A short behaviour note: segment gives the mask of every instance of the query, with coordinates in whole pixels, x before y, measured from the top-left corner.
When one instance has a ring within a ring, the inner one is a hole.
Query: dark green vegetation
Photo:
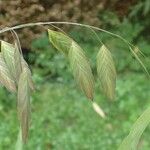
[[[33,93],[31,101],[32,105],[32,121],[29,141],[25,148],[30,150],[35,149],[41,150],[45,149],[64,150],[111,150],[116,150],[123,139],[129,132],[132,125],[145,109],[149,107],[150,94],[149,89],[150,81],[144,73],[142,68],[138,63],[130,52],[125,44],[119,40],[108,35],[101,33],[99,35],[104,43],[106,44],[114,56],[118,74],[116,93],[116,97],[115,101],[109,101],[101,94],[97,84],[94,101],[95,101],[99,104],[106,114],[106,118],[103,119],[98,116],[93,109],[90,101],[88,101],[85,97],[76,87],[72,77],[68,66],[68,62],[63,55],[56,51],[49,43],[46,34],[43,34],[41,38],[32,42],[32,51],[28,57],[33,73],[33,78],[37,87],[36,93]],[[129,41],[136,45],[138,45],[146,57],[140,57],[144,62],[150,71],[150,63],[149,59],[150,53],[149,37],[148,30],[149,24],[148,17],[149,13],[148,5],[142,2],[140,2],[133,10],[128,19],[126,17],[121,23],[114,14],[105,12],[100,18],[105,24],[104,28],[119,34]],[[4,89],[0,88],[0,118],[1,122],[0,127],[0,150],[10,150],[14,149],[17,137],[18,129],[18,123],[16,109],[16,103],[15,96],[9,93]],[[81,46],[85,51],[91,60],[93,71],[96,77],[95,58],[100,45],[92,31],[77,28],[71,30],[70,34]],[[150,146],[150,137],[149,139],[150,129],[148,127],[141,139],[139,145],[139,149],[144,150],[149,150]]]
[[[32,123],[30,131],[30,137],[29,142],[27,145],[27,149],[47,149],[51,149],[58,150],[63,149],[68,150],[72,149],[74,150],[78,149],[109,150],[115,150],[118,146],[123,138],[127,135],[132,125],[142,112],[146,108],[149,106],[149,99],[150,95],[149,90],[149,85],[145,76],[141,74],[130,73],[123,76],[121,74],[117,82],[117,92],[116,101],[112,102],[108,101],[100,94],[97,88],[95,95],[95,100],[103,109],[106,113],[107,117],[103,119],[98,116],[92,108],[91,102],[86,99],[84,95],[77,91],[73,83],[69,81],[69,84],[54,82],[52,81],[48,83],[41,85],[37,83],[38,87],[37,92],[33,94],[32,103]],[[0,149],[6,150],[13,149],[16,141],[17,136],[18,129],[17,131],[18,124],[16,114],[16,107],[15,96],[9,95],[6,91],[1,89],[0,97],[1,97],[0,117],[1,121],[0,132]],[[149,140],[150,142],[149,133],[149,127],[141,140],[142,150],[149,150]]]
[[[122,42],[116,42],[112,44],[116,46],[115,48],[108,44],[114,55],[119,73],[117,83],[116,94],[116,98],[114,102],[109,101],[101,94],[99,89],[96,84],[95,100],[101,107],[105,111],[106,115],[105,119],[100,118],[93,109],[90,101],[88,101],[85,97],[76,87],[67,64],[68,64],[64,56],[56,51],[49,45],[47,36],[43,35],[43,37],[33,42],[33,50],[36,49],[34,53],[29,54],[29,60],[33,73],[33,78],[37,86],[37,91],[34,93],[31,101],[32,105],[32,125],[31,125],[29,142],[26,149],[54,149],[58,150],[62,149],[69,150],[84,149],[103,150],[116,149],[124,138],[128,133],[132,125],[139,116],[149,105],[149,99],[150,95],[149,90],[149,80],[145,74],[144,74],[136,61]],[[17,138],[18,128],[18,123],[16,115],[16,105],[15,96],[10,94],[4,89],[1,88],[0,93],[1,100],[0,107],[0,117],[1,121],[0,132],[0,149],[13,149]],[[93,68],[95,68],[95,56],[98,50],[95,43],[99,46],[99,43],[89,37],[89,39],[85,39],[83,35],[76,35],[74,30],[70,35],[76,39],[85,50],[91,59],[91,63],[93,64]],[[141,140],[141,144],[142,150],[149,150],[149,127],[144,134],[143,138]],[[123,48],[119,50],[116,45],[119,43]],[[91,35],[89,31],[82,33]]]

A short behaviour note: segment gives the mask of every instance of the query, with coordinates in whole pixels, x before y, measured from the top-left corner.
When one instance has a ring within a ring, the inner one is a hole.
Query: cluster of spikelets
[[[22,138],[25,143],[28,135],[29,124],[30,108],[30,94],[33,89],[34,91],[34,87],[31,76],[31,72],[28,66],[28,65],[24,59],[22,54],[17,44],[17,42],[13,45],[4,41],[1,41],[0,63],[0,83],[7,88],[8,91],[15,93],[17,93],[17,105],[18,117],[20,122],[22,133]]]
[[[52,43],[54,47],[65,54],[69,60],[70,64],[74,77],[76,80],[81,89],[89,99],[93,100],[94,84],[94,79],[90,65],[89,61],[81,47],[73,40],[65,34],[56,31],[48,30],[49,38],[50,42]],[[116,72],[115,65],[113,59],[113,58],[110,52],[104,44],[103,43],[97,55],[97,63],[96,61],[97,69],[97,73],[99,80],[102,92],[105,94],[108,99],[114,99],[115,95],[116,77]],[[135,123],[132,128],[130,133],[129,134],[123,141],[118,150],[136,150],[141,136],[145,129],[148,125],[150,121],[149,112],[150,114],[150,108],[148,108],[140,117]],[[147,69],[141,60],[139,56],[144,54],[137,48],[139,47],[133,46],[133,45],[126,42],[130,50],[133,55],[143,68],[149,77],[149,71],[148,73]],[[102,117],[106,116],[105,115],[98,105],[95,103],[93,103],[94,110]]]
[[[31,72],[26,61],[24,59],[20,48],[17,43],[13,44],[8,43],[4,41],[1,41],[0,64],[0,83],[4,86],[11,92],[17,93],[17,103],[18,117],[20,122],[22,134],[22,138],[25,143],[28,136],[28,131],[30,122],[29,117],[30,119],[30,95],[34,88],[31,76]],[[50,30],[48,30],[49,38],[50,41],[55,48],[64,53],[67,57],[70,63],[71,68],[75,79],[80,88],[85,94],[87,98],[93,100],[94,86],[94,78],[90,64],[88,59],[85,53],[81,47],[72,39],[65,34],[61,32]],[[116,78],[116,72],[114,62],[110,52],[105,45],[102,45],[97,55],[97,72],[101,87],[101,89],[106,96],[110,99],[114,99],[115,92]]]
[[[66,35],[60,32],[49,30],[48,29],[49,39],[51,43],[52,43],[54,47],[65,54],[69,60],[72,71],[75,79],[77,83],[80,87],[81,89],[89,99],[93,100],[94,84],[94,79],[89,61],[85,53],[81,47],[72,39]],[[112,56],[110,52],[105,45],[102,45],[97,55],[97,72],[99,80],[101,85],[101,89],[104,93],[109,99],[114,99],[115,92],[116,78],[116,71],[114,63]]]

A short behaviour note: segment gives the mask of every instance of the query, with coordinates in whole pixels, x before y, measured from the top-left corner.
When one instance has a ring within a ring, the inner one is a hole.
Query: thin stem
[[[37,22],[35,23],[31,23],[23,24],[11,27],[7,27],[1,30],[0,29],[0,34],[11,30],[22,29],[20,28],[30,27],[44,25],[60,24],[72,25],[84,27],[88,28],[92,28],[92,29],[106,33],[118,38],[125,42],[128,46],[131,45],[129,46],[134,46],[122,37],[121,36],[116,34],[100,28],[98,27],[97,27],[90,25],[78,23],[72,22]]]
[[[16,30],[11,30],[11,33],[14,39],[16,44],[18,44],[15,46],[17,46],[19,50],[21,55],[23,56],[23,55],[20,42],[19,38],[16,32],[14,31]]]
[[[103,32],[115,37],[119,38],[120,39],[125,43],[126,43],[129,48],[134,55],[134,50],[131,48],[134,47],[132,44],[125,39],[119,35],[106,30],[102,29],[101,28],[90,25],[78,23],[72,22],[37,22],[35,23],[28,23],[15,26],[11,27],[5,27],[4,29],[0,30],[0,34],[5,32],[19,29],[27,27],[39,26],[44,25],[50,25],[59,24],[72,25],[77,26],[84,27],[95,30]],[[148,72],[146,68],[139,58],[140,57],[135,56],[135,57],[146,71],[147,72]]]

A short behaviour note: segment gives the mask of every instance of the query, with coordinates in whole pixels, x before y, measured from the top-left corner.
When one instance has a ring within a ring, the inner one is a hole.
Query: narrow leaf
[[[50,41],[56,49],[62,52],[67,55],[68,55],[69,50],[72,43],[72,39],[66,35],[60,32],[55,31],[51,30],[48,29],[49,39]]]
[[[28,78],[28,71],[25,69],[24,68],[22,73],[21,73],[18,85],[18,102],[17,106],[18,112],[18,116],[20,121],[22,133],[22,137],[24,144],[27,140],[28,135],[29,123],[30,107],[30,90]]]
[[[101,85],[101,88],[105,95],[110,99],[114,99],[115,94],[116,78],[116,71],[113,59],[110,52],[106,47],[107,46],[103,45],[102,46],[100,49],[100,50],[97,55],[97,69],[98,77],[100,81]]]
[[[1,52],[0,54],[0,83],[4,86],[11,92],[16,92],[16,87],[15,83],[10,75],[10,73],[6,64],[3,58]]]
[[[90,65],[88,60],[87,59],[87,58],[84,53],[84,52],[79,45],[74,42],[73,41],[69,51],[69,55],[68,55],[71,66],[71,68],[73,72],[73,74],[77,82],[77,83],[84,92],[89,99],[93,99],[94,80],[94,79]]]
[[[123,141],[118,150],[137,150],[137,146],[139,142],[141,136],[144,131],[149,124],[150,122],[150,108],[148,108],[148,109],[143,112],[143,113],[137,120],[134,124],[129,134]]]

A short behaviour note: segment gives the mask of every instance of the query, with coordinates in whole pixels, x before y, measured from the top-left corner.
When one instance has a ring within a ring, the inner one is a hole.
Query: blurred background
[[[106,118],[102,119],[93,109],[91,104],[77,87],[73,79],[67,60],[64,55],[55,50],[49,42],[46,31],[47,27],[54,29],[52,26],[46,26],[42,27],[35,27],[16,30],[20,39],[24,55],[30,66],[33,73],[33,79],[36,85],[36,90],[32,95],[31,103],[32,105],[32,122],[30,130],[30,137],[28,142],[25,147],[26,150],[116,150],[123,139],[129,132],[132,125],[139,116],[150,104],[150,82],[142,68],[131,53],[126,45],[120,40],[102,32],[97,32],[102,41],[104,42],[112,53],[115,61],[118,74],[116,92],[116,97],[114,101],[107,100],[100,91],[98,84],[96,84],[94,101],[98,103],[106,114]],[[120,35],[130,42],[139,47],[146,57],[140,57],[150,72],[150,0],[95,0],[91,1],[87,0],[10,0],[0,0],[0,29],[9,26],[13,26],[25,23],[43,21],[65,21],[83,23],[96,26]],[[15,95],[9,93],[2,87],[0,87],[0,150],[13,150],[15,145],[19,128],[19,124],[17,119],[16,106],[16,99]],[[96,68],[95,64],[96,60],[96,55],[99,49],[100,45],[92,31],[84,28],[67,25],[60,25],[56,27],[59,27],[69,34],[74,40],[78,42],[85,51],[91,62],[96,81],[97,81]],[[150,150],[150,128],[148,127],[142,137],[138,146],[139,150]],[[0,34],[0,38],[9,42],[13,41],[10,33]]]

